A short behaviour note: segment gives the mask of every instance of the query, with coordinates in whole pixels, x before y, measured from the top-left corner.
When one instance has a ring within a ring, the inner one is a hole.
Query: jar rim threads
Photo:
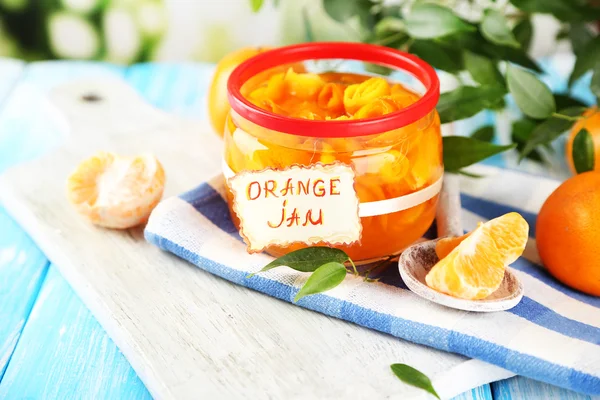
[[[257,55],[237,66],[231,74],[228,81],[228,99],[233,110],[249,121],[272,130],[300,136],[321,137],[349,137],[366,136],[396,129],[412,124],[429,114],[436,107],[440,94],[440,83],[434,69],[424,61],[413,55],[386,47],[369,44],[342,42],[319,42],[280,47]],[[305,120],[278,115],[255,106],[241,94],[241,88],[248,79],[265,70],[282,65],[309,60],[332,59],[354,60],[373,63],[405,71],[419,80],[426,90],[425,94],[415,103],[401,110],[378,117],[359,120],[333,121]]]

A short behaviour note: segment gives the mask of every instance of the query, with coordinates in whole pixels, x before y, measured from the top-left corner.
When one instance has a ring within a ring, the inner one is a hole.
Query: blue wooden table
[[[129,364],[102,328],[51,263],[0,205],[0,399],[148,399],[150,395]],[[95,76],[119,76],[134,87],[150,103],[166,111],[190,118],[205,118],[205,95],[213,66],[206,64],[144,64],[125,68],[110,65],[74,62],[52,62],[29,64],[8,60],[0,60],[0,172],[12,165],[38,156],[58,145],[61,140],[60,134],[51,126],[36,126],[35,110],[47,105],[30,103],[27,91],[47,91],[60,84],[72,79]],[[590,399],[592,398],[520,377],[479,387],[456,398],[458,399]]]

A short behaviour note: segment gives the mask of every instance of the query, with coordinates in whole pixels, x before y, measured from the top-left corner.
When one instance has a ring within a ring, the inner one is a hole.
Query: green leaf
[[[384,6],[381,1],[378,5],[380,7],[378,15],[382,18],[381,19],[388,17],[398,17],[398,18],[402,17],[402,6],[400,5],[390,5]]]
[[[594,143],[592,137],[585,128],[578,132],[573,141],[572,157],[575,169],[578,174],[585,172],[594,170]]]
[[[471,32],[459,32],[436,40],[447,45],[456,52],[464,50],[468,50],[474,53],[499,61],[509,61],[530,69],[541,72],[541,70],[535,61],[531,59],[523,49],[506,46],[497,45],[486,40],[478,30]]]
[[[305,34],[305,42],[314,42],[315,40],[314,34],[312,28],[309,18],[308,13],[306,8],[302,8],[302,16]]]
[[[596,38],[588,42],[578,54],[576,60],[573,70],[569,78],[569,86],[570,86],[588,71],[594,68],[600,61],[600,37],[596,37]]]
[[[402,381],[407,384],[424,390],[428,392],[434,396],[438,399],[441,399],[437,393],[433,387],[431,380],[424,374],[418,370],[408,365],[404,364],[393,364],[390,366],[393,373]]]
[[[525,51],[529,49],[533,35],[533,26],[530,19],[527,18],[522,20],[514,27],[512,31],[515,38],[519,43],[521,48]]]
[[[296,250],[274,260],[256,273],[264,272],[279,266],[287,266],[295,270],[302,272],[312,272],[325,263],[335,262],[342,263],[350,259],[344,251],[338,249],[327,247],[309,247],[302,249]],[[251,274],[249,277],[253,276],[255,274]]]
[[[375,26],[374,30],[377,36],[383,36],[391,32],[399,32],[404,30],[404,24],[403,20],[397,17],[385,17],[379,21]]]
[[[264,3],[264,0],[250,0],[251,8],[253,12],[258,12],[262,7]]]
[[[457,171],[458,174],[471,178],[481,178],[485,175],[477,174],[463,170],[461,170]]]
[[[595,36],[585,24],[571,24],[568,34],[569,39],[574,53],[578,55],[581,51],[585,49],[585,47]]]
[[[555,39],[556,41],[568,39],[569,38],[570,28],[568,25],[563,25],[557,33],[556,32]]]
[[[481,32],[484,37],[493,43],[513,47],[520,47],[519,43],[514,36],[508,25],[507,21],[501,13],[492,9],[488,9],[484,11],[484,16],[481,23]]]
[[[405,22],[406,30],[413,38],[420,39],[431,39],[446,36],[457,32],[466,31],[474,31],[476,28],[460,18],[450,9],[439,5],[428,3],[417,3],[412,7],[411,11],[406,17]]]
[[[600,63],[597,63],[593,69],[593,73],[590,85],[590,89],[592,92],[596,97],[596,98],[600,98]]]
[[[298,301],[302,298],[306,296],[323,292],[331,289],[339,285],[344,279],[346,275],[346,269],[344,265],[338,262],[329,262],[318,267],[311,275],[294,298],[294,302]]]
[[[577,106],[580,107],[586,107],[585,103],[579,100],[568,95],[560,94],[555,94],[554,97],[555,97],[556,107],[558,109],[563,109]]]
[[[488,125],[479,128],[470,135],[471,138],[489,143],[493,141],[495,134],[494,126]]]
[[[523,12],[532,13],[540,13],[551,14],[561,21],[570,21],[578,23],[585,21],[592,21],[600,19],[600,8],[591,6],[584,3],[577,4],[575,0],[511,0],[509,1]]]
[[[471,87],[473,86],[462,86],[452,91],[442,93],[437,106],[437,110],[440,116],[442,123],[445,123],[470,117],[485,109],[494,107],[503,97],[506,92],[504,88],[493,86]]]
[[[363,22],[371,17],[371,8],[373,7],[373,3],[369,0],[323,0],[323,6],[327,14],[333,19],[339,22],[344,22],[351,17],[358,16]]]
[[[511,138],[512,142],[517,144],[516,150],[520,153],[529,139],[533,131],[537,125],[536,121],[527,118],[526,118],[513,122],[512,127]],[[526,157],[534,161],[538,162],[542,162],[544,161],[540,153],[536,150],[532,150]]]
[[[507,69],[507,78],[508,88],[518,106],[524,114],[533,118],[542,119],[549,117],[556,111],[556,104],[552,93],[549,88],[534,75],[528,71],[509,65]]]
[[[463,68],[463,66],[460,57],[456,57],[457,51],[449,46],[429,40],[415,40],[410,47],[410,52],[415,55],[421,58],[435,68],[452,73],[460,72]]]
[[[483,160],[491,156],[516,147],[516,145],[495,145],[487,142],[460,136],[445,136],[443,139],[443,149],[444,167],[447,172],[455,172],[463,168]]]
[[[525,145],[520,153],[520,159],[524,158],[539,145],[544,145],[550,143],[557,138],[572,126],[574,122],[559,118],[553,117],[543,122],[535,127]],[[571,107],[560,111],[560,114],[571,116],[573,117],[582,115],[585,110],[583,107]]]
[[[542,71],[538,64],[528,56],[526,52],[521,49],[512,47],[495,45],[491,43],[486,43],[484,46],[485,51],[489,57],[494,57],[499,60],[503,60],[508,61],[538,72],[542,72]]]
[[[472,77],[474,81],[482,85],[499,86],[504,87],[505,83],[503,78],[497,67],[495,62],[483,56],[467,51],[463,52],[463,58],[465,67]]]

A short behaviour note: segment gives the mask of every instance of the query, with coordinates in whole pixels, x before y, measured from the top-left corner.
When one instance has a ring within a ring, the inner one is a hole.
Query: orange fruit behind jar
[[[584,118],[575,123],[570,132],[568,140],[566,144],[566,156],[567,162],[572,172],[575,173],[575,171],[572,154],[573,148],[573,141],[581,129],[585,128],[591,136],[594,144],[594,171],[600,171],[600,110],[595,107],[587,109],[583,116]]]
[[[550,195],[542,207],[538,216],[536,230],[536,238],[538,250],[543,263],[551,274],[566,285],[591,295],[600,296],[600,220],[599,216],[600,206],[600,172],[593,171],[574,176],[563,183]]]
[[[215,73],[212,79],[209,90],[208,105],[209,116],[211,124],[217,133],[223,137],[225,123],[230,107],[227,97],[227,81],[232,71],[241,63],[259,53],[269,50],[267,47],[249,47],[237,50],[227,55],[217,64]]]

